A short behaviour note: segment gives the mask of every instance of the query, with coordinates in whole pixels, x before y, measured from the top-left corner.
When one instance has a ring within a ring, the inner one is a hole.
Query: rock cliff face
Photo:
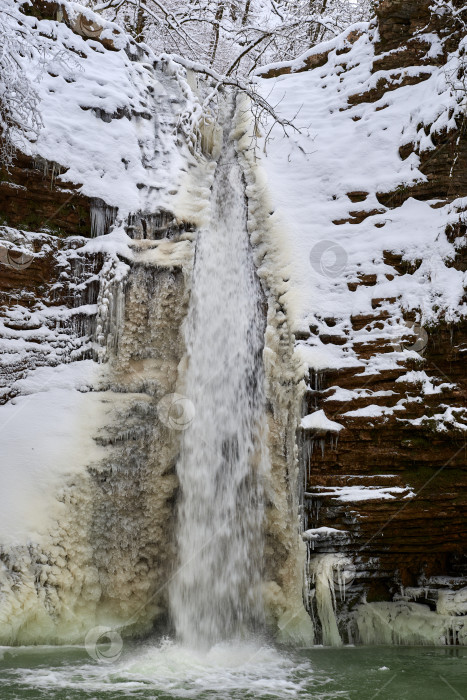
[[[37,367],[91,357],[92,351],[89,340],[99,288],[99,275],[104,259],[101,254],[91,254],[82,250],[90,233],[90,201],[70,188],[58,184],[47,164],[36,162],[20,154],[8,172],[3,171],[0,186],[0,208],[2,223],[0,227],[0,302],[2,310],[2,366],[0,370],[1,402],[13,398],[17,392],[13,386],[14,382],[25,376],[28,370]]]
[[[305,420],[299,436],[305,480],[304,511],[309,548],[311,609],[319,596],[320,560],[334,561],[334,582],[330,573],[329,585],[335,587],[342,639],[349,639],[349,621],[362,602],[399,601],[393,611],[410,611],[409,601],[420,602],[442,615],[444,597],[464,588],[457,598],[463,602],[467,583],[467,545],[466,392],[467,325],[464,319],[453,322],[441,310],[430,324],[422,322],[423,308],[407,308],[403,296],[389,297],[377,289],[386,281],[369,270],[362,269],[348,287],[356,296],[362,288],[372,288],[372,313],[351,315],[349,327],[342,329],[339,318],[326,317],[315,331],[323,344],[353,348],[355,364],[347,369],[329,369],[311,373],[304,401],[305,415],[324,409],[326,416],[344,426],[335,440],[335,432],[306,427]],[[450,57],[463,37],[462,27],[446,13],[434,13],[424,0],[409,3],[398,0],[384,0],[377,5],[377,32],[371,73],[374,77],[371,88],[348,97],[348,107],[376,103],[378,111],[403,98],[400,87],[416,85],[430,77],[433,66],[449,66]],[[390,220],[410,198],[453,212],[456,218],[445,230],[448,241],[455,244],[456,252],[445,265],[461,272],[467,269],[464,210],[467,193],[467,141],[464,112],[445,128],[431,132],[431,144],[409,143],[400,146],[400,159],[419,156],[424,180],[376,195],[381,208],[366,207],[367,191],[348,191],[348,199],[355,205],[348,218],[334,220],[334,228],[352,223],[357,241],[364,222],[373,221],[377,230],[385,225],[383,214]],[[423,263],[423,259],[410,262],[388,241],[383,254],[386,280],[409,279]],[[382,606],[377,624],[390,630],[385,635],[369,634],[362,624],[358,625],[362,641],[428,641],[422,630],[397,631]],[[458,621],[444,637],[446,643],[465,643],[465,623]],[[394,339],[388,332],[386,321],[399,317],[406,323],[406,336]],[[412,351],[392,368],[384,368],[389,353],[406,349]],[[344,77],[352,40],[350,36],[348,47],[340,51]],[[431,305],[437,311],[436,276],[426,283],[432,284]],[[369,362],[382,367],[380,371],[365,370]],[[430,123],[420,125],[424,135],[430,135]],[[450,614],[466,612],[463,604]],[[406,226],[406,237],[411,237],[411,227]],[[434,36],[438,49],[433,51]]]
[[[179,434],[158,418],[158,401],[175,390],[184,345],[181,324],[186,314],[187,287],[192,255],[192,224],[172,213],[163,194],[173,198],[178,175],[188,169],[176,131],[190,91],[173,76],[158,68],[112,25],[95,23],[68,3],[36,3],[24,19],[34,31],[49,40],[53,57],[60,41],[63,61],[45,72],[39,85],[44,113],[42,140],[32,146],[39,155],[17,154],[12,166],[0,172],[0,386],[3,493],[0,546],[1,634],[5,643],[82,641],[88,629],[101,622],[146,629],[166,610],[166,583],[174,558],[172,521],[177,483],[174,473]],[[124,209],[115,238],[105,237],[118,214],[113,196]],[[121,91],[116,96],[111,81],[100,80],[103,63]],[[70,76],[70,54],[82,61]],[[115,168],[121,169],[124,195],[119,191]],[[99,174],[90,188],[88,174],[94,168]],[[69,123],[61,110],[65,101],[67,114],[75,113]],[[111,186],[104,182],[114,165]],[[88,139],[80,130],[88,120]],[[117,33],[121,38],[118,52],[114,44]],[[54,151],[57,162],[45,159]],[[71,86],[66,99],[59,93]],[[175,153],[181,159],[170,168]]]

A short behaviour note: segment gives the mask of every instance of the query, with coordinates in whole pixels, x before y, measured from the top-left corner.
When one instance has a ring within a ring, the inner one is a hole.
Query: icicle
[[[95,237],[107,234],[115,221],[117,213],[117,209],[113,207],[108,206],[104,201],[97,198],[91,199],[91,237]]]
[[[336,616],[336,587],[339,592],[340,599],[345,601],[345,588],[350,580],[349,571],[353,577],[354,568],[350,559],[340,554],[330,553],[332,554],[319,554],[310,558],[310,568],[315,586],[315,594],[317,610],[322,627],[323,641],[324,645],[338,646],[343,644],[338,630]]]
[[[41,171],[44,178],[48,176],[50,171],[51,180],[50,183],[50,189],[53,189],[55,183],[56,177],[62,173],[62,166],[54,161],[49,161],[45,159],[40,156],[36,155],[33,159],[33,164],[34,168]]]

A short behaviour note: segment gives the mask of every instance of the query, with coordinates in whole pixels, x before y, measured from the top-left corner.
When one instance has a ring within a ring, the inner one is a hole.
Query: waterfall
[[[233,142],[226,136],[214,178],[211,200],[210,224],[199,232],[196,246],[191,300],[185,330],[188,361],[184,393],[193,404],[192,419],[183,432],[180,456],[177,467],[180,486],[177,533],[178,567],[171,589],[170,604],[177,637],[183,643],[197,648],[209,646],[219,641],[239,637],[258,627],[262,619],[260,588],[262,575],[263,479],[268,464],[265,432],[262,352],[264,340],[264,322],[261,310],[261,291],[252,260],[246,224],[247,214],[243,181]]]

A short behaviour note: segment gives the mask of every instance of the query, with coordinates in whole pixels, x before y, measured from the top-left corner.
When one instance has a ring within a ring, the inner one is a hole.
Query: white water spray
[[[243,635],[257,626],[261,619],[260,589],[262,562],[262,530],[263,522],[262,479],[267,463],[265,437],[262,353],[264,338],[264,324],[261,312],[261,293],[251,256],[246,225],[246,208],[243,182],[233,143],[227,139],[214,177],[210,225],[200,231],[196,249],[191,302],[186,327],[188,362],[185,393],[194,406],[194,418],[183,433],[181,453],[177,469],[181,491],[178,518],[177,544],[179,553],[179,567],[171,589],[171,611],[178,638],[185,644],[198,648]]]

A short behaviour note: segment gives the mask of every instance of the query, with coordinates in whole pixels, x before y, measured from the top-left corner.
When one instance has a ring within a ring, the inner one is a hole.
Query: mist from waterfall
[[[191,301],[185,329],[188,363],[185,387],[185,395],[193,404],[193,417],[183,434],[177,472],[180,484],[177,533],[178,569],[171,588],[170,607],[178,641],[195,648],[208,647],[222,640],[243,637],[261,624],[262,610],[260,589],[262,573],[263,477],[268,467],[265,433],[262,352],[264,340],[264,321],[261,309],[261,292],[252,259],[246,224],[246,205],[243,181],[233,142],[226,138],[216,170],[212,192],[210,224],[199,232],[195,255]]]

